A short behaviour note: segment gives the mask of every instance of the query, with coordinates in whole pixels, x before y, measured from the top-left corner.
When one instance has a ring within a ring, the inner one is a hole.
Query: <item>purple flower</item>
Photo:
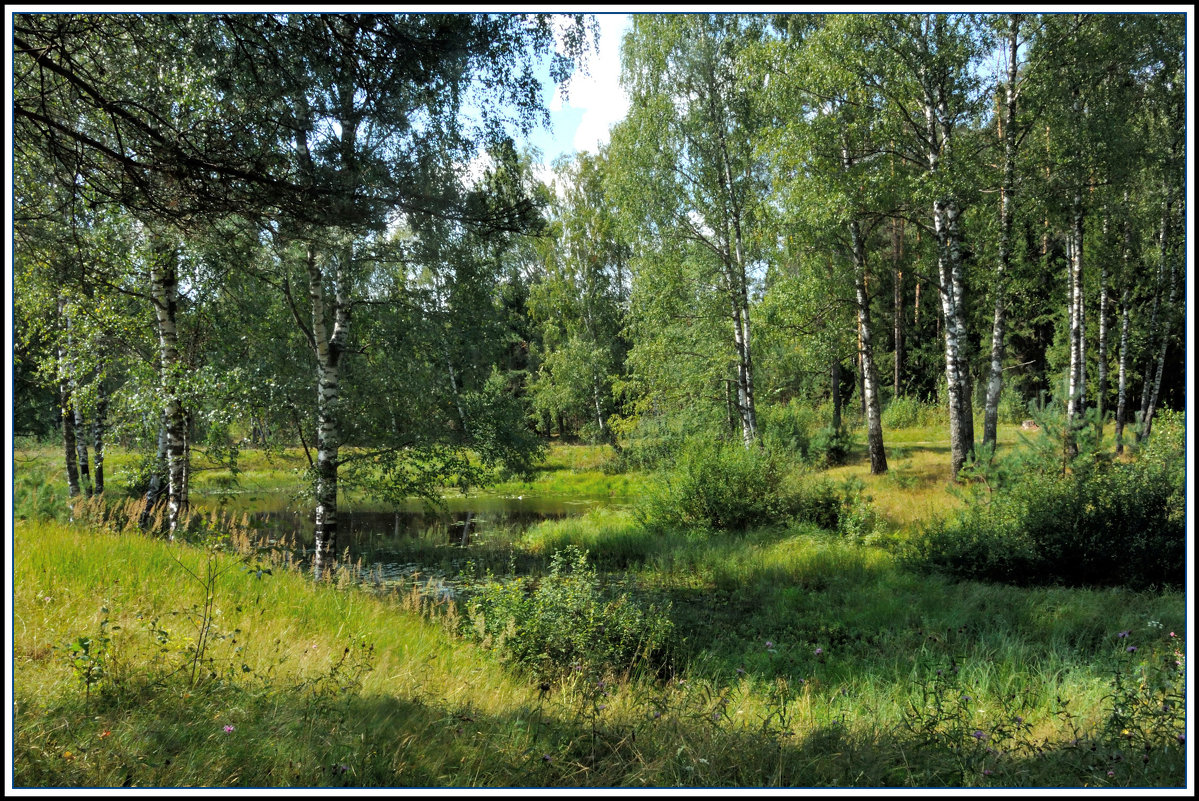
[[[552,761],[552,757],[548,754],[543,754],[542,759],[542,761],[548,763]]]
[[[1109,770],[1107,773],[1107,776],[1110,777],[1114,777],[1114,771]]]
[[[1138,647],[1134,646],[1128,646],[1126,649],[1127,652],[1132,653],[1136,652]]]
[[[653,714],[653,718],[656,719],[660,718],[662,714],[661,711],[655,711]]]
[[[1024,720],[1021,716],[1018,715],[1014,717],[1014,719],[1017,724],[1021,724],[1025,721]]]
[[[232,725],[226,725],[223,727],[225,733],[232,733],[234,730],[234,726]]]
[[[989,776],[993,774],[993,771],[989,769],[984,769],[983,771],[983,775]]]
[[[774,644],[772,640],[768,640],[766,641],[765,642],[765,648],[769,650],[774,648]]]
[[[985,740],[987,737],[986,733],[981,730],[975,730],[971,736],[979,740]]]
[[[1118,633],[1117,636],[1119,638],[1126,638],[1131,634],[1130,630],[1126,630]]]
[[[823,649],[819,647],[818,646],[815,650],[814,654],[818,656],[822,654],[823,654]]]
[[[1185,742],[1185,733],[1180,733],[1176,736],[1180,744],[1184,744]]]

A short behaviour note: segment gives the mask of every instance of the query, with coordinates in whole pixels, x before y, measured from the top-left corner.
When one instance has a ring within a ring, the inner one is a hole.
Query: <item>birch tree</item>
[[[916,195],[931,215],[930,228],[936,243],[937,284],[942,312],[946,387],[949,407],[951,470],[954,477],[974,450],[973,408],[968,353],[969,341],[966,274],[962,256],[964,204],[969,198],[970,153],[959,152],[959,141],[977,119],[987,100],[977,67],[985,49],[981,31],[968,16],[939,14],[884,15],[843,17],[856,45],[846,50],[844,67],[881,99],[896,153],[917,176]]]
[[[783,187],[784,229],[789,237],[832,243],[849,269],[855,313],[862,396],[872,474],[886,472],[871,306],[868,236],[885,219],[886,193],[890,188],[886,176],[885,145],[877,139],[880,123],[877,96],[840,65],[848,31],[836,17],[829,17],[815,30],[776,43],[771,64],[776,115],[782,122],[778,135],[763,139],[775,157],[778,186]]]
[[[763,172],[752,143],[765,122],[755,104],[753,92],[741,82],[747,44],[760,36],[761,21],[733,15],[638,16],[622,52],[622,81],[630,90],[632,107],[625,123],[626,133],[614,139],[632,147],[613,146],[619,154],[615,180],[625,183],[622,212],[649,222],[657,233],[695,246],[711,266],[713,288],[721,294],[733,353],[734,404],[743,443],[748,447],[758,436],[750,298],[752,273],[758,258],[757,235],[763,191]]]

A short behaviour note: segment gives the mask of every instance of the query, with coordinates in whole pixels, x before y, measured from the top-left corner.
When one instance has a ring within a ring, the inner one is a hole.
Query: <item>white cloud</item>
[[[584,112],[572,142],[574,149],[594,151],[608,140],[611,126],[625,117],[629,107],[629,100],[619,83],[620,67],[620,42],[631,22],[628,14],[596,14],[600,29],[599,52],[590,59],[587,74],[577,73],[571,80],[568,98],[564,103],[556,91],[550,109],[573,108]]]

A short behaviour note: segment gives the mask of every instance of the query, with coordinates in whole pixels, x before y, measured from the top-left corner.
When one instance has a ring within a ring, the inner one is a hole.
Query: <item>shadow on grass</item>
[[[301,688],[271,692],[225,685],[184,694],[177,688],[142,688],[135,707],[131,697],[102,703],[81,716],[79,702],[17,715],[14,772],[15,787],[600,787],[637,786],[752,787],[1181,786],[1186,756],[1182,748],[1157,747],[1142,754],[1095,741],[1047,742],[1027,737],[979,737],[965,730],[882,728],[867,720],[770,718],[735,723],[703,694],[669,696],[637,688],[618,712],[606,712],[576,690],[552,693],[533,704],[495,715],[445,700],[377,695],[319,695]]]

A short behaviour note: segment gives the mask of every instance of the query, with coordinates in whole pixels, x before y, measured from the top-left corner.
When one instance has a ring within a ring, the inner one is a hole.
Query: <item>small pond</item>
[[[449,576],[445,564],[464,565],[472,556],[472,546],[486,541],[490,532],[505,531],[515,536],[537,523],[580,515],[598,507],[624,505],[632,499],[611,497],[478,495],[445,497],[443,509],[432,509],[416,498],[398,508],[382,509],[342,502],[338,511],[338,534],[336,548],[339,561],[348,549],[349,563],[359,565],[363,580],[388,583],[408,580],[415,575],[442,583]],[[302,564],[308,564],[313,542],[313,512],[296,510],[280,498],[276,504],[260,496],[246,513],[255,526],[272,537],[294,540]],[[440,565],[422,564],[421,557],[434,557]],[[234,509],[244,504],[229,504]]]

